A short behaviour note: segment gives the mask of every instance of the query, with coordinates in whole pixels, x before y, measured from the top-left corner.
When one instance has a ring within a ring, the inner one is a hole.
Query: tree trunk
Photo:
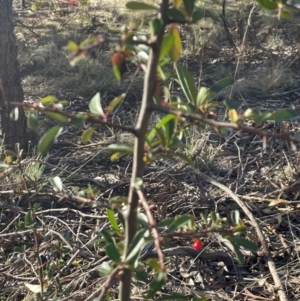
[[[4,136],[4,140],[5,148],[8,149],[14,150],[16,142],[20,144],[20,149],[27,153],[28,141],[26,123],[26,117],[23,109],[19,107],[19,117],[17,121],[10,119],[10,113],[13,108],[11,104],[13,102],[23,102],[23,90],[21,84],[21,79],[18,61],[17,60],[17,47],[14,33],[14,29],[12,5],[12,0],[0,0],[0,103],[1,115],[2,133]]]

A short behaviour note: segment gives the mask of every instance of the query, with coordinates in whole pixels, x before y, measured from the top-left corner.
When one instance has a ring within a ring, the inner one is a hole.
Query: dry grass
[[[59,277],[60,283],[52,293],[52,300],[85,300],[100,288],[104,280],[98,271],[100,264],[106,260],[103,241],[91,242],[102,228],[108,228],[104,206],[112,196],[127,196],[131,168],[131,156],[126,156],[112,163],[104,147],[112,143],[132,143],[131,135],[102,127],[93,136],[93,145],[80,145],[81,129],[67,127],[63,132],[48,158],[34,157],[23,162],[22,170],[13,168],[1,179],[0,258],[0,300],[33,300],[33,295],[25,288],[24,283],[38,284],[39,272],[32,231],[16,233],[30,206],[41,206],[36,211],[36,221],[40,237],[39,254],[47,262],[44,268],[50,281],[68,263],[67,269]],[[16,28],[26,101],[32,101],[49,94],[72,101],[66,110],[73,113],[87,111],[90,97],[100,90],[104,104],[125,91],[126,97],[112,117],[113,122],[133,125],[136,119],[142,93],[142,77],[129,72],[120,86],[113,78],[109,61],[114,49],[106,46],[98,50],[97,59],[82,61],[76,68],[70,67],[65,46],[69,40],[81,41],[90,35],[101,33],[117,34],[122,25],[146,33],[150,17],[146,14],[132,14],[124,9],[125,0],[115,1],[91,1],[89,10],[87,6],[59,8],[52,12],[46,4],[41,12],[30,14],[21,10],[18,19],[33,31],[18,23]],[[243,51],[235,50],[230,46],[219,16],[221,12],[220,1],[198,1],[205,10],[206,18],[198,25],[190,29],[181,26],[184,43],[184,54],[182,61],[194,74],[200,86],[209,86],[224,76],[235,76],[236,84],[221,95],[220,100],[228,98],[235,102],[241,112],[249,107],[258,107],[265,110],[274,110],[286,107],[299,108],[299,54],[297,47],[299,38],[298,27],[299,17],[295,15],[291,20],[277,20],[272,13],[255,8],[248,27],[247,23],[252,1],[229,1],[227,12],[228,29],[239,50],[247,28]],[[300,299],[299,285],[299,187],[290,185],[298,180],[300,169],[298,151],[290,144],[270,139],[265,150],[260,137],[238,133],[228,132],[221,144],[214,129],[193,127],[187,151],[194,159],[196,169],[216,178],[245,200],[260,223],[266,236],[280,276],[291,301]],[[204,238],[206,252],[214,256],[212,260],[198,260],[186,255],[166,258],[168,279],[163,293],[179,292],[191,297],[206,297],[210,300],[248,300],[257,298],[274,299],[274,288],[264,260],[256,255],[250,255],[245,266],[239,266],[219,235]],[[145,176],[145,192],[150,203],[155,205],[153,213],[160,220],[163,210],[165,218],[184,213],[193,215],[201,228],[200,214],[216,210],[225,218],[237,207],[223,192],[199,180],[185,164],[159,160],[147,165]],[[98,189],[94,203],[82,207],[72,198],[75,193],[83,192],[90,185]],[[54,192],[51,180],[55,175],[60,177],[70,198],[61,200]],[[141,298],[152,277],[133,283],[134,298]],[[190,240],[172,240],[165,243],[164,248],[190,245]],[[41,125],[38,131],[38,137],[55,122],[41,117]],[[260,126],[275,132],[282,132],[282,124],[269,122]],[[287,123],[292,133],[299,133],[298,121]],[[217,112],[220,120],[226,119],[225,109],[221,105]],[[113,286],[108,299],[117,299],[116,290]],[[159,116],[154,114],[150,124],[155,124]],[[254,230],[243,215],[250,232]],[[276,205],[268,206],[278,198],[285,201],[277,201]],[[63,17],[57,13],[62,10],[66,12]],[[142,264],[139,271],[144,271],[146,267]],[[154,271],[147,270],[150,277]]]

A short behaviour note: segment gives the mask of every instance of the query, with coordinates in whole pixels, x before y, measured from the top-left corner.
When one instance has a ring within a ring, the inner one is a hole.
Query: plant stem
[[[131,183],[128,199],[128,210],[124,215],[126,231],[125,248],[124,254],[126,255],[137,229],[137,212],[139,201],[139,197],[134,187],[135,178],[142,178],[144,174],[144,170],[145,164],[143,159],[144,155],[144,149],[145,137],[148,127],[148,123],[152,113],[153,96],[155,91],[157,67],[159,62],[159,58],[161,45],[163,39],[165,26],[167,18],[167,11],[169,3],[169,0],[161,0],[160,12],[163,25],[160,31],[154,39],[151,45],[144,81],[144,87],[141,108],[136,126],[136,132],[138,133],[135,138],[134,145],[133,166],[132,170]],[[125,268],[122,275],[119,290],[119,301],[130,301],[132,274],[132,270],[129,268]]]

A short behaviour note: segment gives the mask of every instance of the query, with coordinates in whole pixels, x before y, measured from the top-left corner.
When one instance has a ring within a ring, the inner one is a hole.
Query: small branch
[[[197,170],[193,170],[194,173],[206,181],[217,187],[221,189],[229,195],[240,207],[249,218],[256,232],[263,249],[263,254],[266,261],[275,284],[280,301],[288,301],[287,297],[280,279],[276,269],[276,266],[272,258],[269,250],[268,245],[261,229],[258,223],[254,217],[252,213],[241,199],[237,197],[237,195],[224,185],[213,179],[201,172]]]
[[[226,122],[222,122],[216,121],[212,119],[207,118],[199,114],[185,113],[157,105],[153,104],[151,108],[153,111],[157,111],[162,112],[168,114],[173,114],[181,118],[183,117],[188,119],[195,120],[202,122],[206,124],[214,127],[218,129],[223,128],[229,128],[233,129],[237,131],[241,131],[257,135],[264,137],[279,139],[297,144],[300,144],[300,140],[291,137],[285,133],[281,134],[277,134],[251,127],[242,126],[237,124]]]
[[[19,107],[29,108],[33,111],[46,112],[59,114],[69,119],[67,121],[66,123],[71,124],[76,120],[77,120],[79,116],[74,115],[63,112],[57,109],[54,109],[42,107],[35,105],[31,105],[27,103],[20,103],[12,102],[12,105]],[[85,121],[89,122],[95,125],[105,125],[109,127],[123,130],[133,134],[133,135],[137,136],[138,134],[137,130],[132,127],[130,127],[119,124],[112,123],[108,121],[102,120],[96,117],[89,115],[85,118]]]
[[[164,256],[161,247],[159,234],[155,226],[156,226],[156,222],[153,217],[149,206],[145,198],[143,193],[140,189],[136,189],[136,191],[140,199],[140,201],[142,205],[143,206],[148,219],[148,222],[150,226],[152,229],[152,234],[154,238],[155,242],[156,251],[158,255],[159,260],[161,269],[161,271],[164,271]]]

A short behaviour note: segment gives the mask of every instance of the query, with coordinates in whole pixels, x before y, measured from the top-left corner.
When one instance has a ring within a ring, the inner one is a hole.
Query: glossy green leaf
[[[278,6],[277,1],[267,0],[257,0],[258,3],[263,7],[270,10],[274,10],[278,8]]]
[[[114,98],[109,104],[106,109],[106,112],[112,112],[115,108],[124,98],[126,94],[124,93]]]
[[[119,252],[114,244],[110,243],[106,246],[105,251],[106,249],[106,253],[109,258],[116,263],[119,263],[121,260]]]
[[[148,4],[144,2],[132,1],[126,3],[126,8],[133,10],[158,10],[158,7],[154,6],[155,5]]]
[[[112,268],[107,261],[103,261],[105,262],[101,262],[103,263],[100,265],[98,270],[100,275],[103,277],[109,275],[113,269]]]
[[[145,244],[145,240],[144,237],[147,232],[149,232],[149,230],[145,229],[139,229],[141,230],[137,231],[129,247],[127,255],[125,261],[125,263],[129,264],[134,262],[139,256],[139,255],[142,250],[143,245]]]
[[[211,87],[210,86],[210,90],[216,93],[219,93],[224,89],[229,86],[233,85],[235,81],[234,78],[228,77],[226,78],[224,78],[220,80]]]
[[[192,15],[192,23],[194,24],[196,23],[204,17],[204,14],[202,10],[198,9],[194,11]]]
[[[189,215],[181,215],[177,217],[176,217],[174,221],[171,225],[168,230],[168,234],[174,233],[176,231],[180,228],[186,225],[191,221],[192,217]]]
[[[89,108],[91,113],[101,116],[105,115],[104,114],[101,104],[101,102],[100,93],[98,92],[91,100],[89,104]]]
[[[168,34],[164,36],[161,47],[159,59],[160,60],[166,56],[170,51],[173,47],[175,38],[174,37],[174,36]]]
[[[229,240],[234,244],[235,244],[240,247],[244,247],[245,249],[249,250],[254,253],[256,253],[258,251],[258,247],[257,244],[249,240],[243,238],[235,237],[234,237]]]
[[[175,8],[169,8],[167,12],[168,16],[171,20],[182,22],[186,21],[186,18],[184,14],[179,10]]]
[[[298,117],[299,117],[299,113],[297,111],[290,109],[281,109],[283,110],[279,110],[271,114],[271,116],[267,119],[269,120],[282,121],[286,121],[294,119]]]
[[[188,16],[192,16],[194,10],[195,4],[195,0],[183,0],[183,3],[186,11],[188,15]]]
[[[68,121],[69,118],[62,113],[60,112],[51,112],[45,111],[44,114],[58,121],[63,123]]]
[[[179,83],[187,99],[190,103],[194,104],[196,103],[197,95],[197,90],[194,79],[192,75],[188,70],[187,68],[177,65],[175,67]]]
[[[63,129],[62,127],[58,126],[54,126],[43,135],[40,140],[38,144],[38,150],[41,154],[45,154],[49,151],[53,144],[55,139],[59,136]]]
[[[56,101],[57,99],[55,96],[51,95],[44,97],[39,101],[42,105],[47,105],[52,103]]]
[[[95,131],[98,128],[96,127],[91,127],[87,129],[83,132],[81,139],[81,141],[83,144],[87,144],[90,140],[92,136],[92,135]]]
[[[116,233],[120,233],[120,232],[117,220],[115,216],[115,214],[113,210],[109,209],[107,209],[107,216],[112,228]]]
[[[165,282],[166,276],[165,272],[160,271],[160,272],[157,273],[154,278],[151,282],[149,288],[147,296],[149,299],[154,297],[155,293],[161,289]]]
[[[164,296],[157,299],[155,300],[158,301],[173,301],[171,300],[180,301],[185,301],[190,300],[190,297],[181,295],[182,294],[172,293],[174,294]]]
[[[182,49],[182,44],[180,34],[178,28],[175,24],[173,24],[170,26],[169,33],[170,35],[174,37],[173,47],[171,49],[170,48],[169,55],[172,61],[177,62],[179,59],[181,55]]]
[[[28,126],[30,129],[35,130],[38,128],[38,123],[39,125],[38,119],[35,113],[30,113],[28,116],[27,120]]]

